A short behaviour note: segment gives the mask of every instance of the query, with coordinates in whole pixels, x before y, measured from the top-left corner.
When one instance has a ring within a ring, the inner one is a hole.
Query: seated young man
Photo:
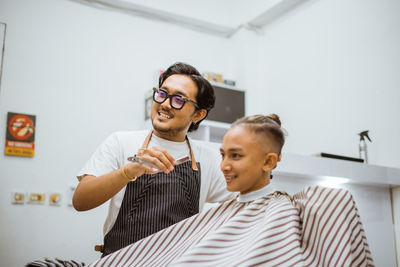
[[[94,263],[93,266],[267,266],[373,266],[373,262],[355,204],[350,193],[342,189],[332,189],[321,187],[308,187],[293,196],[271,189],[270,182],[271,172],[280,160],[282,148],[285,140],[279,117],[273,114],[268,116],[257,115],[243,118],[235,122],[225,135],[220,149],[222,158],[220,167],[225,177],[228,191],[241,192],[236,199],[225,202],[216,207],[193,216],[107,256]]]

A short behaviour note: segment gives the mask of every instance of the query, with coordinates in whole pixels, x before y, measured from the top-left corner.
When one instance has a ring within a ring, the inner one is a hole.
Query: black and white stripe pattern
[[[80,263],[76,261],[72,260],[63,260],[56,258],[55,260],[51,260],[51,259],[46,258],[43,260],[38,260],[30,262],[25,265],[25,267],[82,267],[86,265],[82,262]]]
[[[193,171],[191,165],[191,161],[175,166],[173,171],[167,174],[161,172],[156,174],[140,176],[135,182],[128,183],[120,210],[114,226],[104,238],[104,251],[103,256],[115,251],[139,240],[196,214],[199,212],[200,176],[200,171]]]
[[[316,186],[306,188],[291,197],[285,193],[277,192],[248,203],[240,203],[235,200],[229,201],[207,211],[194,216],[139,241],[95,262],[90,266],[373,266],[373,262],[356,206],[351,194],[347,191],[342,189],[330,189]]]
[[[295,202],[299,209],[303,212],[302,216],[304,229],[303,230],[302,247],[304,251],[303,259],[306,266],[372,266],[373,262],[357,208],[353,198],[348,191],[341,189],[331,189],[319,187],[308,188],[295,195]]]

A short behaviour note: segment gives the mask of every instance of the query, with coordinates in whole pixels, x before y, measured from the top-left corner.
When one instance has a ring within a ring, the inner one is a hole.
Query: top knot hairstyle
[[[159,86],[160,88],[167,78],[171,76],[176,74],[185,75],[189,77],[197,86],[198,90],[196,97],[196,101],[200,109],[205,109],[207,112],[207,114],[203,120],[207,117],[209,111],[214,107],[215,103],[215,98],[214,89],[210,83],[203,77],[201,75],[194,67],[190,65],[185,63],[177,62],[169,67],[166,71],[161,74],[159,78]],[[188,130],[190,132],[198,129],[199,125],[202,120],[191,124]]]
[[[273,145],[278,155],[281,155],[281,151],[283,146],[285,142],[285,134],[281,127],[281,122],[279,116],[276,114],[270,114],[266,116],[262,115],[256,115],[244,117],[239,119],[232,124],[232,128],[236,126],[243,126],[247,127],[252,131],[257,134],[262,134],[268,137],[273,141]]]

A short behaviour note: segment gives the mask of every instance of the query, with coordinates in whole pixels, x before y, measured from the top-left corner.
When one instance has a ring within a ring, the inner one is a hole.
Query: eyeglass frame
[[[170,94],[166,91],[160,88],[153,87],[153,101],[159,104],[165,103],[164,102],[168,99],[169,99],[171,107],[177,110],[181,110],[187,102],[188,102],[192,103],[195,107],[196,109],[200,109],[200,108],[197,103],[190,99],[186,97],[179,94]],[[172,99],[173,97],[177,97],[182,98],[184,102],[180,108],[177,108],[172,105]],[[160,91],[161,91],[167,94],[166,95],[165,99],[161,102],[156,101],[155,96],[156,93]]]

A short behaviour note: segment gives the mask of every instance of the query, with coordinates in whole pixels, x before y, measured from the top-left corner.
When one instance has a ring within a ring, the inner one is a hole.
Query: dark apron
[[[135,181],[127,184],[123,200],[117,218],[113,227],[104,237],[104,249],[102,257],[107,255],[178,222],[199,213],[200,178],[200,164],[195,162],[194,156],[188,139],[186,139],[190,150],[192,161],[188,161],[176,166],[173,171],[167,174],[162,172],[154,174],[144,174]],[[142,148],[147,148],[149,142],[153,131],[147,136]]]

